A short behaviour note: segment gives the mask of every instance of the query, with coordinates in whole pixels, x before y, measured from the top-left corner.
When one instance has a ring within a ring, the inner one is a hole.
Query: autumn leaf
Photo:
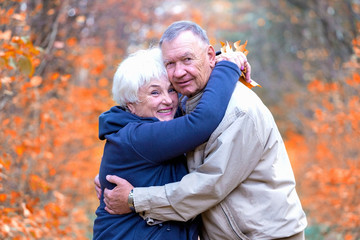
[[[0,194],[0,202],[5,202],[7,198],[7,195],[5,194]]]
[[[237,53],[238,52],[242,52],[246,55],[248,54],[248,50],[246,50],[247,40],[244,44],[240,45],[241,41],[241,40],[238,41],[234,43],[234,45]]]
[[[248,83],[242,75],[239,79],[240,83],[241,82],[246,86],[251,89],[251,88],[256,87],[263,87],[257,83],[253,80],[249,80],[251,81],[249,82]]]
[[[17,156],[22,156],[24,152],[24,147],[22,146],[16,146],[15,148],[15,152],[19,155]]]
[[[0,39],[7,41],[11,39],[12,30],[11,32],[11,30],[8,30],[4,31],[0,31]]]
[[[20,71],[22,73],[29,76],[32,76],[34,69],[30,59],[26,56],[21,56],[18,61],[17,64]]]
[[[233,48],[227,41],[226,44],[224,42],[220,42],[222,46],[221,49],[221,53],[236,52],[242,52],[246,55],[249,53],[247,49],[246,50],[247,41],[243,44],[241,46],[241,40],[238,41],[234,43],[234,49],[236,50],[233,50]],[[254,87],[261,87],[261,85],[260,85],[253,80],[250,79],[250,83],[245,80],[246,68],[243,70],[242,71],[239,80],[241,82],[250,89]]]
[[[24,217],[29,217],[31,214],[30,210],[27,208],[25,203],[23,201],[21,204],[21,209],[22,207]]]
[[[32,87],[38,87],[42,82],[42,78],[39,76],[35,76],[30,79],[30,83]]]
[[[25,15],[23,14],[14,14],[13,13],[12,18],[17,20],[20,21],[24,21],[25,19]]]
[[[104,87],[108,86],[109,83],[107,79],[105,78],[101,78],[98,82],[99,87]]]

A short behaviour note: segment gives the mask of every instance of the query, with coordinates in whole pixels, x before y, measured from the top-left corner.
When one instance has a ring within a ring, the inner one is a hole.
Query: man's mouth
[[[189,84],[191,80],[184,80],[186,81],[181,81],[177,82],[177,85],[181,85],[180,86]]]

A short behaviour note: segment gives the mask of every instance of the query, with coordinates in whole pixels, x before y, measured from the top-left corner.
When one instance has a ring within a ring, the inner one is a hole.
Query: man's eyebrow
[[[195,55],[191,52],[186,52],[179,56],[180,59],[187,57],[192,57]],[[164,64],[166,64],[170,62],[172,62],[175,60],[171,59],[163,59]]]
[[[172,61],[172,60],[163,59],[163,63],[166,65],[168,63]]]
[[[186,52],[180,57],[186,57],[195,55],[191,52]]]

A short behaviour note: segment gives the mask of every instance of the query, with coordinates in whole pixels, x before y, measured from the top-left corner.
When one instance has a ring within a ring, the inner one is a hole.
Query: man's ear
[[[216,53],[212,45],[209,45],[208,48],[207,52],[209,59],[210,67],[213,68],[215,67],[216,61]]]

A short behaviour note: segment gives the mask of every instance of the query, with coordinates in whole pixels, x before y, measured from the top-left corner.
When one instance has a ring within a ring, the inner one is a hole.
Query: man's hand
[[[121,214],[130,213],[131,211],[128,205],[128,197],[130,192],[134,187],[127,181],[126,180],[114,175],[107,175],[106,177],[107,181],[108,181],[117,185],[116,187],[111,190],[107,189],[104,190],[104,201],[106,205],[105,210],[109,212],[111,214]]]
[[[98,199],[100,200],[102,192],[101,189],[101,187],[99,179],[99,175],[95,175],[97,176],[94,178],[95,189]]]

